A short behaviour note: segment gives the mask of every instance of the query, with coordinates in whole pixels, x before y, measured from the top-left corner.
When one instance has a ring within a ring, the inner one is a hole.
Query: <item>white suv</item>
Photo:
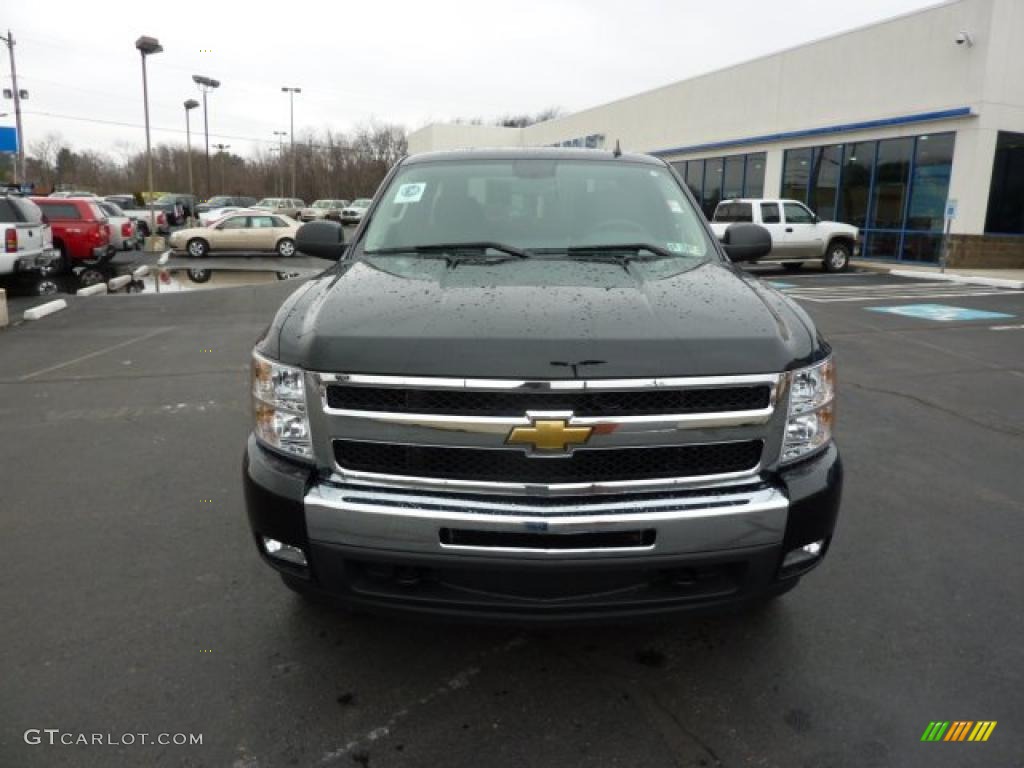
[[[45,275],[51,274],[57,265],[60,255],[59,251],[53,248],[51,227],[46,221],[40,208],[29,199],[13,195],[2,195],[0,199],[0,227],[3,231],[4,245],[0,252],[0,276],[26,272],[35,272]]]
[[[772,252],[762,260],[786,262],[797,267],[805,261],[821,261],[825,270],[831,272],[846,271],[852,257],[859,255],[859,230],[852,225],[822,220],[802,203],[796,200],[739,198],[724,200],[716,207],[711,224],[714,234],[720,239],[730,224],[739,222],[761,224],[771,233],[773,245]]]

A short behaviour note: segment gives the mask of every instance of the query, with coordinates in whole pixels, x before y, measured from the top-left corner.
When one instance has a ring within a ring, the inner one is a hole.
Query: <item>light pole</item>
[[[135,46],[141,53],[144,94],[144,104],[147,166],[148,202],[150,214],[150,227],[149,246],[146,250],[153,250],[156,233],[153,186],[153,177],[148,104],[148,83],[146,61],[148,55],[159,53],[164,50],[155,37],[141,36],[135,41]]]
[[[199,75],[193,75],[192,79],[198,86],[202,92],[203,96],[204,130],[205,140],[206,198],[209,199],[211,192],[211,183],[208,122],[207,93],[212,90],[220,86],[220,81],[211,78]]]
[[[14,47],[16,43],[12,32],[8,29],[8,36],[0,38],[8,47],[9,51],[12,85],[10,97],[13,99],[16,122],[17,144],[17,160],[15,164],[15,183],[20,179],[26,181],[23,129],[21,114],[21,99],[28,98],[28,91],[18,89],[15,55]],[[20,164],[20,176],[18,168]]]
[[[189,99],[184,102],[186,121],[187,151],[189,187],[189,194],[193,201],[193,209],[191,213],[194,213],[195,196],[194,189],[193,169],[191,149],[190,130],[190,122],[189,115],[191,110],[196,108],[200,105],[195,99]]]
[[[279,153],[280,157],[279,168],[279,174],[280,180],[279,184],[280,190],[279,195],[283,197],[284,193],[284,164],[283,139],[288,133],[284,131],[273,131],[274,135],[278,136],[279,140]]]
[[[294,95],[301,92],[301,88],[295,87],[282,87],[282,92],[288,92],[290,100],[290,128],[291,134],[290,141],[291,163],[291,196],[294,198],[296,194],[296,162],[294,148]]]
[[[230,148],[230,145],[222,143],[218,143],[213,145],[221,156],[220,166],[221,164],[221,184],[222,192],[227,192],[225,181],[225,151]]]

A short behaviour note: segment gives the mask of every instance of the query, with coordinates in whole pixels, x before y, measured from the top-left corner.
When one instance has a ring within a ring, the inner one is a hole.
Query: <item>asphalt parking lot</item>
[[[1024,614],[1020,611],[1024,571],[1024,293],[870,274],[828,275],[763,268],[761,276],[797,298],[835,348],[842,383],[838,437],[847,470],[844,503],[831,555],[792,594],[756,612],[645,625],[543,631],[417,623],[348,614],[299,601],[258,559],[245,520],[240,481],[241,450],[248,430],[247,367],[250,346],[296,282],[152,296],[75,297],[61,314],[0,332],[0,467],[2,471],[0,602],[8,619],[0,629],[4,693],[0,698],[0,765],[21,766],[537,766],[850,766],[1024,766]],[[31,728],[77,733],[202,733],[202,746],[31,746],[22,737]],[[920,743],[927,724],[934,720],[998,720],[987,743]],[[907,315],[878,310],[926,306]]]

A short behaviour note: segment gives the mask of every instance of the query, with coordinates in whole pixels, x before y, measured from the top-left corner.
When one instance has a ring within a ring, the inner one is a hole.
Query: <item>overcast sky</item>
[[[57,132],[73,147],[113,152],[124,146],[144,147],[141,69],[134,41],[142,34],[158,37],[166,50],[149,59],[150,103],[154,142],[184,142],[184,99],[200,97],[190,75],[205,74],[223,83],[209,98],[211,142],[227,142],[239,154],[274,142],[273,130],[288,130],[288,98],[280,86],[300,86],[304,91],[295,98],[296,134],[305,128],[344,130],[373,119],[403,124],[408,130],[461,116],[491,118],[504,113],[534,113],[552,105],[571,112],[933,4],[933,0],[731,0],[725,3],[702,0],[437,0],[252,2],[50,2],[8,2],[3,21],[15,35],[20,88],[31,91],[23,106],[27,147],[46,133]],[[9,100],[0,108],[2,124],[13,125],[13,104]],[[192,125],[201,142],[202,112],[195,110]],[[9,87],[11,73],[5,56],[0,68]]]

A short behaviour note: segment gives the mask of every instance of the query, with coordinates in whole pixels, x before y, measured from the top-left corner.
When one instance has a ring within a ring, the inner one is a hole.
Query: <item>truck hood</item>
[[[300,288],[281,309],[260,349],[282,362],[317,371],[403,375],[548,379],[712,375],[777,372],[808,363],[820,356],[818,339],[806,314],[778,292],[730,266],[710,262],[693,268],[687,259],[636,261],[626,265],[607,260],[581,262],[565,259],[536,258],[488,263],[458,262],[454,267],[437,258],[378,257],[344,262],[336,269]]]

